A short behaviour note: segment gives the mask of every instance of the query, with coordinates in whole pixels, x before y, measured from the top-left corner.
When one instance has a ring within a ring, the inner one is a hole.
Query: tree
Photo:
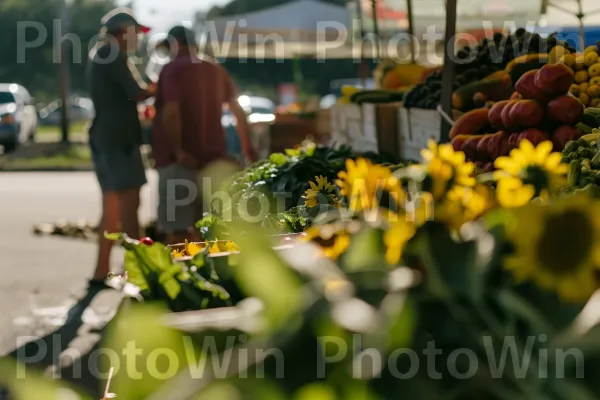
[[[16,82],[28,88],[34,96],[41,100],[51,100],[57,97],[59,92],[59,79],[58,81],[60,37],[53,32],[57,27],[63,0],[1,0],[0,5],[0,55],[0,82]],[[92,39],[99,31],[101,17],[116,6],[112,0],[75,0],[69,5],[70,21],[70,30],[77,38],[72,46],[75,51],[69,58],[71,63],[71,87],[74,92],[85,92],[87,87],[85,76],[88,49]]]

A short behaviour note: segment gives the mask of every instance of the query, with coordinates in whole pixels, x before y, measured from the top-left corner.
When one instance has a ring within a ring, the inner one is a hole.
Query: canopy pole
[[[365,56],[365,52],[364,37],[365,33],[363,16],[362,9],[362,4],[361,0],[356,0],[357,15],[359,22],[360,48],[360,57],[359,72],[359,76],[362,82],[363,89],[366,89],[367,70]]]
[[[377,60],[380,60],[381,56],[380,45],[380,34],[378,22],[378,12],[377,10],[378,0],[371,0],[372,8],[373,31],[374,34],[376,39],[376,56]]]
[[[585,49],[585,30],[583,20],[585,16],[583,13],[582,0],[577,0],[578,6],[578,14],[576,15],[578,19],[579,23],[579,29],[580,41],[581,51],[583,52]]]
[[[411,59],[413,64],[416,63],[415,38],[414,33],[414,29],[413,0],[406,0],[407,4],[408,31],[410,39],[411,49]]]
[[[454,67],[456,22],[457,16],[457,0],[447,0],[445,35],[446,50],[444,58],[442,85],[442,97],[441,102],[442,110],[448,115],[452,115],[452,103],[453,85],[455,69]],[[449,141],[449,136],[451,124],[442,117],[441,127],[440,142],[445,143]]]

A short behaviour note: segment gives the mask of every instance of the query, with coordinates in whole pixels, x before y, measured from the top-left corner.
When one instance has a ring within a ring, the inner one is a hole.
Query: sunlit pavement
[[[100,215],[100,194],[93,172],[71,173],[0,173],[0,270],[2,274],[0,281],[0,356],[17,348],[19,336],[42,336],[54,331],[65,321],[67,311],[74,300],[74,294],[80,295],[93,269],[96,249],[94,243],[65,238],[45,237],[36,237],[32,235],[33,224],[63,220],[75,222],[80,219],[96,221]],[[156,174],[150,170],[147,174],[149,183],[143,190],[141,216],[142,222],[154,218],[156,207]],[[95,319],[109,316],[115,303],[114,299],[103,303],[101,298],[95,299],[86,312],[86,317],[92,325]],[[123,262],[121,249],[114,254],[113,266],[118,267]]]

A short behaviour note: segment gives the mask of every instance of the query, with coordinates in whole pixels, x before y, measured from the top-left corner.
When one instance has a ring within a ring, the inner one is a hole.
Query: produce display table
[[[337,104],[331,108],[331,142],[336,146],[347,145],[358,151],[384,152],[397,157],[400,156],[400,144],[398,138],[399,115],[398,111],[402,103],[388,103],[386,104]]]

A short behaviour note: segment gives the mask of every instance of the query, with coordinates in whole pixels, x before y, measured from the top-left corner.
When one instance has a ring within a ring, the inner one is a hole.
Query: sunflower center
[[[528,166],[524,172],[523,183],[532,185],[535,189],[535,193],[534,197],[538,197],[540,195],[541,191],[548,188],[550,183],[547,172],[542,168],[538,166]]]
[[[545,229],[540,239],[538,250],[538,256],[543,267],[557,274],[565,274],[572,271],[589,258],[590,253],[593,242],[593,231],[592,226],[588,218],[578,211],[572,210],[555,216],[549,217],[546,222]]]

